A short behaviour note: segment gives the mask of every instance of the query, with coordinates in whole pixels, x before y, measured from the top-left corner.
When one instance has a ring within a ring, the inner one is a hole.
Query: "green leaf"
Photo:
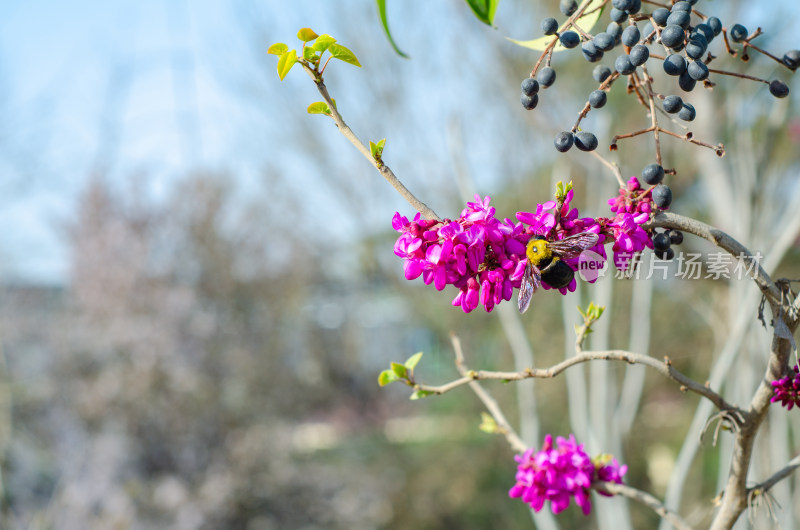
[[[380,19],[387,37],[392,47],[396,53],[400,56],[404,58],[410,58],[408,55],[401,51],[395,42],[392,36],[388,26],[388,21],[386,13],[386,4],[385,0],[376,0],[378,8]]]
[[[288,51],[288,46],[283,43],[275,43],[270,46],[267,51],[268,54],[278,55],[278,56],[282,55]]]
[[[356,57],[351,50],[337,43],[332,43],[328,48],[328,50],[334,58],[338,59],[361,68],[361,65]]]
[[[410,396],[410,400],[416,400],[427,397],[428,396],[433,394],[435,393],[431,391],[421,390],[417,390]]]
[[[327,34],[324,34],[319,36],[311,47],[315,50],[321,53],[328,49],[330,45],[336,42],[336,39]]]
[[[280,56],[277,67],[279,77],[282,81],[297,61],[296,51],[292,50],[286,52]]]
[[[319,37],[312,29],[308,28],[301,28],[297,34],[298,39],[304,42],[309,42]]]
[[[393,372],[401,379],[407,379],[408,375],[407,368],[403,364],[392,362],[390,365]]]
[[[492,25],[495,12],[500,0],[465,0],[478,19],[488,25]]]
[[[326,102],[319,101],[313,103],[308,106],[307,111],[310,114],[320,114],[331,115],[330,108]]]
[[[312,63],[317,63],[319,59],[317,52],[310,47],[303,47],[303,55],[304,59]]]
[[[606,0],[592,0],[583,12],[586,13],[575,21],[580,28],[589,33],[600,18],[603,8],[597,9]],[[505,37],[510,41],[520,46],[539,51],[543,51],[554,39],[557,40],[557,36],[545,36],[536,39],[525,41],[521,41]],[[557,43],[554,49],[555,52],[566,50],[560,43]],[[564,31],[563,26],[559,28],[559,32]]]
[[[479,426],[479,429],[484,432],[491,434],[498,432],[498,427],[496,422],[494,418],[489,414],[485,412],[481,412],[481,422]]]
[[[404,364],[407,369],[413,371],[416,366],[419,362],[423,355],[423,352],[418,352],[410,357]],[[378,144],[382,149],[382,144],[383,140]]]
[[[393,382],[400,380],[395,373],[391,370],[385,370],[380,373],[378,378],[378,382],[380,386],[385,386]]]
[[[386,139],[385,138],[376,143],[369,141],[370,149],[370,153],[374,160],[379,161],[381,159]],[[408,366],[408,360],[405,365]],[[413,366],[409,367],[409,368],[413,369]]]

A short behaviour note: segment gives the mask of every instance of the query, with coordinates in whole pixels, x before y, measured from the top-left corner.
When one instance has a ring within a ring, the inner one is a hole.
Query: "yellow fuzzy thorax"
[[[541,264],[549,261],[553,257],[553,253],[548,246],[548,242],[544,239],[532,239],[527,243],[526,255],[530,263],[538,267]]]

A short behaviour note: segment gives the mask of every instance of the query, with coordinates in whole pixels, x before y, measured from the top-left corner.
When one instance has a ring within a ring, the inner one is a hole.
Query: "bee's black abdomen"
[[[574,271],[565,263],[559,259],[558,259],[555,264],[541,275],[542,280],[550,286],[554,288],[562,288],[568,286],[574,277]]]

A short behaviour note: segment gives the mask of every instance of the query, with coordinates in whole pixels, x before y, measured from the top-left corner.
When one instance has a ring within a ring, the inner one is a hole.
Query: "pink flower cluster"
[[[418,213],[412,221],[396,212],[393,218],[392,227],[401,233],[394,247],[395,254],[404,259],[405,278],[412,280],[422,275],[425,284],[433,283],[437,290],[442,290],[449,283],[460,290],[453,303],[468,314],[481,303],[490,312],[497,303],[513,298],[513,289],[519,287],[526,263],[525,248],[530,235],[520,222],[515,223],[508,219],[501,221],[494,217],[495,208],[489,206],[490,196],[482,200],[476,195],[476,202],[469,202],[457,220],[423,220]]]
[[[635,255],[647,248],[653,248],[653,243],[648,233],[640,227],[648,220],[653,209],[653,201],[650,193],[643,190],[637,178],[632,176],[628,181],[626,188],[622,188],[618,196],[608,201],[612,212],[616,213],[615,218],[605,227],[613,232],[614,243],[612,249],[614,253],[614,262],[616,267],[621,270],[627,270]]]
[[[552,435],[547,434],[540,452],[529,449],[522,455],[515,456],[517,463],[516,484],[509,490],[510,498],[519,498],[537,512],[541,510],[545,502],[550,500],[552,513],[557,514],[569,507],[571,497],[586,515],[591,512],[591,502],[589,491],[593,483],[602,481],[622,483],[622,478],[627,470],[627,466],[620,466],[615,459],[606,457],[593,462],[581,445],[577,444],[573,434],[567,439],[558,436],[555,448],[553,444]]]
[[[793,368],[794,373],[772,382],[774,394],[770,402],[779,402],[790,411],[795,406],[800,407],[800,369],[797,364]]]
[[[564,200],[560,212],[554,212],[558,205],[554,200],[538,205],[535,213],[517,212],[517,222],[507,219],[501,221],[495,218],[495,208],[490,206],[490,196],[469,203],[456,220],[425,220],[418,213],[412,221],[396,212],[392,221],[393,228],[401,234],[394,246],[394,253],[405,260],[404,269],[406,279],[413,280],[421,275],[425,284],[433,284],[438,291],[450,283],[460,290],[452,303],[468,314],[480,304],[489,312],[501,301],[512,299],[514,288],[519,288],[527,261],[525,253],[527,243],[533,234],[546,235],[553,239],[559,239],[585,231],[600,233],[601,226],[594,218],[579,218],[577,209],[568,208],[574,192],[570,190]],[[599,243],[592,249],[605,259],[602,235]],[[562,294],[576,289],[575,279],[569,286],[561,289]],[[566,262],[577,270],[577,258]]]

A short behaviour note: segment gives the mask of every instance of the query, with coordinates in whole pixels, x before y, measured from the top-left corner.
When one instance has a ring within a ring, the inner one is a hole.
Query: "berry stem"
[[[651,119],[656,152],[656,162],[663,167],[660,144],[659,131],[655,106],[652,87],[652,81],[645,65],[642,65],[642,69],[645,77],[645,82],[647,90]]]
[[[660,128],[660,132],[702,147],[705,147],[714,150],[718,157],[722,158],[725,154],[724,145],[720,143],[721,144],[714,145],[695,139],[692,132],[688,132],[684,135],[680,135],[666,129]]]
[[[620,170],[618,164],[611,162],[606,159],[596,151],[592,151],[589,153],[596,158],[612,172],[617,180],[621,188],[625,188],[626,184],[623,178]]]

